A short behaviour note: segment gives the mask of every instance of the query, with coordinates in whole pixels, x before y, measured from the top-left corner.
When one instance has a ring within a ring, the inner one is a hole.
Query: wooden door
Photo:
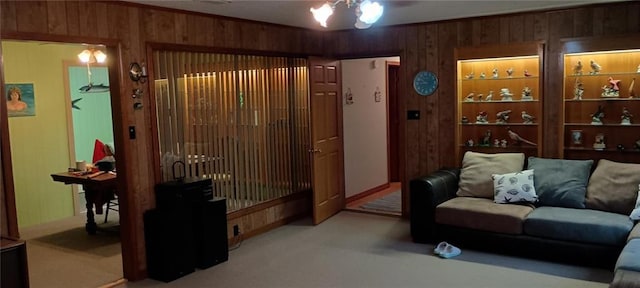
[[[342,125],[342,110],[340,62],[336,60],[309,58],[310,76],[311,142],[313,146],[309,151],[312,155],[313,179],[313,224],[319,224],[344,208],[344,175]]]

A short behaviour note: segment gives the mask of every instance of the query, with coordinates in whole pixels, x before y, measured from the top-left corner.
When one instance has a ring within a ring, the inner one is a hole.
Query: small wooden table
[[[78,184],[82,185],[85,192],[85,196],[87,212],[87,221],[85,225],[86,231],[90,234],[95,234],[97,229],[97,225],[94,218],[94,214],[93,210],[95,205],[96,214],[102,214],[102,205],[111,199],[115,193],[117,196],[116,181],[116,174],[113,172],[106,172],[83,175],[77,172],[62,172],[60,173],[51,174],[52,179],[58,182],[62,182],[66,184]]]

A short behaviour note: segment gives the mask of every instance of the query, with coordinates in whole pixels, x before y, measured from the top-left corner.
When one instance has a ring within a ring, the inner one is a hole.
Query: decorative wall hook
[[[142,61],[142,65],[136,62],[132,62],[130,65],[129,75],[131,80],[135,82],[145,83],[148,76],[147,73],[145,64]]]

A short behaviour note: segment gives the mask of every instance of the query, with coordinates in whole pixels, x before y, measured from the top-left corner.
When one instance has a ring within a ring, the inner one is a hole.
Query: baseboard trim
[[[390,183],[386,183],[368,190],[349,197],[344,200],[347,204],[351,202],[356,201],[381,191],[390,187]]]

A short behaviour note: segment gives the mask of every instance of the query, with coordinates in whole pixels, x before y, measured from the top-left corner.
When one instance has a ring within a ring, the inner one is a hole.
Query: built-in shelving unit
[[[527,43],[516,45],[456,48],[457,72],[457,107],[456,156],[459,164],[466,150],[486,153],[521,152],[528,156],[536,156],[540,154],[542,113],[543,93],[541,80],[543,75],[542,66],[543,45],[539,43]],[[514,132],[521,140],[513,140]]]
[[[564,158],[571,159],[606,159],[623,162],[640,162],[640,50],[635,47],[620,50],[616,49],[606,50],[602,43],[581,45],[569,41],[563,57],[564,73],[563,93],[564,103]]]

